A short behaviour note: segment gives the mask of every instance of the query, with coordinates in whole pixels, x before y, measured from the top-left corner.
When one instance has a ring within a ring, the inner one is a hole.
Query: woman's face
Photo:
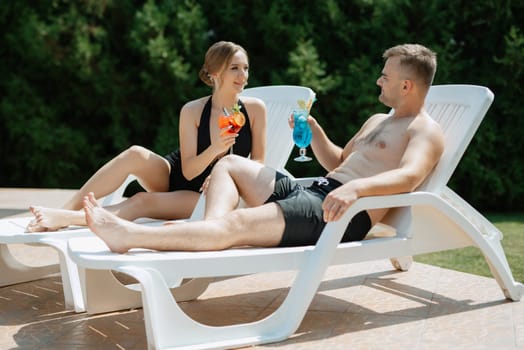
[[[238,93],[242,92],[247,83],[249,75],[249,70],[248,59],[245,53],[241,51],[237,51],[233,56],[228,66],[224,67],[223,71],[219,75],[218,86],[215,86],[220,89],[225,88],[229,89],[230,88],[234,90]]]

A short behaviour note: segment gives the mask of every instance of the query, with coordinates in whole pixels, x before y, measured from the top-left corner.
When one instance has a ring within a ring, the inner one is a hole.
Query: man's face
[[[386,61],[380,77],[378,79],[376,83],[381,88],[381,92],[379,96],[379,101],[389,107],[393,105],[400,95],[402,87],[402,80],[400,76],[400,57],[389,57]]]

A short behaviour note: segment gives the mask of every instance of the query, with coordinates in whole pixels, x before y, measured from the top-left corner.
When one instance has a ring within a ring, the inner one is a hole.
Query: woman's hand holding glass
[[[211,144],[217,150],[216,152],[221,156],[229,151],[232,154],[231,150],[236,141],[238,134],[229,132],[229,125],[228,127],[222,128],[220,132],[217,136],[216,140],[212,140]]]
[[[233,152],[233,146],[235,139],[238,135],[238,133],[245,123],[246,120],[244,114],[240,111],[240,107],[237,103],[233,108],[233,114],[229,113],[226,108],[223,108],[224,114],[218,117],[218,125],[221,130],[220,134],[221,138],[226,138],[226,140],[230,140],[233,135],[233,141],[230,147],[230,154],[234,153]]]

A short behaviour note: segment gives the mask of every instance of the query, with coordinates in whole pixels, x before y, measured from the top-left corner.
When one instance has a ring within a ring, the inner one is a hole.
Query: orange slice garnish
[[[241,112],[237,112],[233,114],[233,117],[236,124],[237,125],[240,127],[242,127],[245,123],[245,117],[243,113]]]

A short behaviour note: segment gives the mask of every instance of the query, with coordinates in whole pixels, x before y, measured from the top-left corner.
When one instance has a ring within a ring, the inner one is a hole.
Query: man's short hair
[[[390,48],[385,51],[382,58],[387,59],[393,57],[400,57],[400,63],[401,67],[408,76],[408,79],[420,81],[427,90],[431,86],[436,71],[437,65],[436,53],[422,45],[418,44],[402,44]]]

